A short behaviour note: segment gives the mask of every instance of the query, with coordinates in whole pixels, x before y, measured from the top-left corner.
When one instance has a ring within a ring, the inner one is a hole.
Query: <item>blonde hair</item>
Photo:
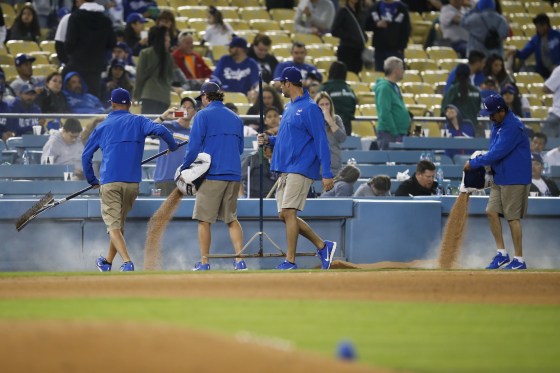
[[[320,92],[318,92],[315,97],[315,101],[317,104],[318,105],[320,100],[323,99],[327,99],[330,103],[330,113],[333,118],[335,114],[334,109],[334,105],[331,97],[327,92],[323,91]]]

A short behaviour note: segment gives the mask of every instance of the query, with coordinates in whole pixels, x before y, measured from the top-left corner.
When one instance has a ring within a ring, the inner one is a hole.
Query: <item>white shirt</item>
[[[532,184],[533,184],[539,189],[540,195],[545,196],[550,193],[548,188],[544,180],[542,178],[540,179],[532,179]]]
[[[545,158],[544,156],[544,161],[548,163],[549,166],[560,166],[560,149],[558,148],[554,148],[546,153]]]
[[[462,40],[464,41],[468,41],[469,33],[466,29],[462,27],[460,23],[453,23],[453,18],[457,15],[463,16],[465,12],[465,8],[456,9],[452,4],[448,4],[441,7],[440,18],[441,29],[445,39],[449,39],[454,42]]]
[[[204,39],[208,44],[210,46],[223,45],[227,46],[231,41],[232,35],[234,32],[231,26],[226,22],[225,23],[226,31],[216,25],[208,25],[205,30]]]
[[[554,69],[549,78],[545,81],[545,85],[549,90],[553,92],[553,103],[551,109],[548,111],[560,117],[560,65]]]

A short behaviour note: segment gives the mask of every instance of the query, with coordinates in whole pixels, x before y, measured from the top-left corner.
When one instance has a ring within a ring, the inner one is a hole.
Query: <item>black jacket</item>
[[[248,56],[252,58],[256,61],[259,66],[259,68],[262,73],[263,82],[268,83],[272,80],[274,72],[278,63],[278,61],[275,56],[269,54],[263,59],[259,59],[255,54],[252,45],[247,52]]]
[[[356,14],[348,7],[341,7],[336,15],[331,28],[331,34],[336,37],[340,38],[340,46],[362,50],[364,49],[364,39],[367,43],[368,37],[363,28],[363,21],[360,16]],[[359,35],[362,33],[363,37]],[[355,24],[357,20],[358,24]]]
[[[410,18],[407,6],[399,1],[397,4],[398,11],[396,15],[386,28],[378,28],[376,24],[382,17],[380,10],[380,4],[383,2],[378,2],[368,11],[365,28],[368,32],[373,30],[374,34],[372,42],[372,46],[384,50],[403,50],[406,48],[411,32]]]
[[[83,73],[100,73],[106,69],[106,60],[107,50],[112,50],[116,43],[116,39],[111,20],[101,12],[83,10],[79,9],[69,17],[67,35],[65,45],[65,51],[68,57],[68,62],[67,71],[77,71]]]
[[[551,179],[547,177],[541,176],[548,188],[550,193],[550,196],[556,197],[560,196],[560,191],[557,186],[555,182]],[[539,196],[543,196],[539,189],[538,188],[535,184],[531,184],[530,188],[530,192],[538,192]]]
[[[397,189],[394,196],[428,196],[437,194],[437,188],[438,184],[435,180],[432,185],[431,189],[423,188],[418,182],[415,175],[414,175],[408,179],[402,182]]]
[[[69,110],[66,96],[62,92],[55,94],[46,87],[37,97],[34,103],[39,106],[42,113],[70,113],[71,111]]]

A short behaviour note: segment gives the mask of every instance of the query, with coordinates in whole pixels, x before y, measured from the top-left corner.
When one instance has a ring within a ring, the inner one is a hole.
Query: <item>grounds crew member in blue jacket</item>
[[[118,252],[124,262],[119,271],[134,271],[134,266],[129,256],[124,236],[124,222],[138,195],[142,172],[141,167],[145,138],[153,135],[161,137],[168,145],[171,151],[177,150],[177,145],[171,133],[163,126],[156,124],[147,118],[129,113],[129,109],[131,104],[129,91],[119,88],[112,91],[111,102],[113,111],[94,129],[85,146],[82,156],[82,163],[85,176],[89,184],[97,187],[101,186],[100,192],[101,200],[101,213],[110,237],[109,253],[106,258],[100,256],[97,260],[97,268],[102,272],[111,270],[113,260]],[[100,170],[100,181],[95,177],[92,165],[92,158],[97,149],[102,149],[103,155]]]
[[[241,183],[241,155],[244,149],[244,136],[242,119],[223,105],[224,94],[215,82],[207,82],[201,86],[201,94],[195,100],[201,100],[204,108],[195,115],[183,164],[181,170],[187,169],[195,160],[199,153],[203,152],[211,155],[211,164],[205,179],[196,193],[196,200],[192,218],[198,220],[198,233],[201,261],[195,264],[194,270],[210,270],[208,259],[211,241],[211,224],[218,219],[223,221],[228,225],[230,237],[236,254],[241,252],[243,245],[243,235],[241,226],[237,219],[237,199]],[[233,264],[235,270],[247,270],[246,263],[238,257]]]
[[[286,67],[275,80],[280,82],[283,95],[291,99],[284,110],[277,137],[264,134],[258,134],[259,145],[271,144],[274,148],[271,166],[271,170],[281,173],[276,192],[277,206],[280,219],[286,223],[287,251],[286,260],[275,268],[282,270],[288,270],[297,269],[295,258],[298,234],[303,235],[315,245],[322,262],[322,269],[329,269],[336,249],[336,242],[322,240],[309,226],[306,222],[297,216],[297,211],[303,210],[308,192],[313,181],[320,178],[320,169],[322,169],[322,182],[324,191],[330,191],[334,186],[333,175],[330,169],[330,152],[324,122],[324,118],[320,108],[303,88],[301,71],[294,67]]]
[[[532,172],[532,164],[529,139],[523,124],[508,107],[500,95],[491,95],[484,100],[481,115],[489,115],[490,119],[494,122],[491,134],[489,151],[483,155],[467,161],[464,167],[465,171],[479,168],[483,166],[490,166],[494,175],[489,199],[486,211],[490,224],[490,228],[495,240],[498,252],[486,269],[496,269],[506,264],[504,268],[514,270],[527,268],[522,255],[522,229],[520,219],[526,215]],[[502,233],[500,215],[503,215],[509,224],[515,252],[515,257],[511,260],[505,249]]]

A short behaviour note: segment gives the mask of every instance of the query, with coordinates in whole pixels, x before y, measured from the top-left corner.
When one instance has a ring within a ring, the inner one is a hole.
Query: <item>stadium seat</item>
[[[415,99],[414,94],[410,93],[402,93],[401,95],[406,106],[407,105],[415,105],[416,103]]]
[[[554,13],[555,11],[551,5],[547,2],[543,1],[540,1],[536,2],[524,2],[525,8],[526,6],[527,13],[531,14],[548,13]]]
[[[280,26],[281,24],[282,29],[290,33],[294,33],[294,23],[293,19],[288,19],[290,20],[286,20],[280,21]]]
[[[514,77],[516,81],[516,82],[521,83],[527,84],[544,83],[544,80],[540,74],[533,72],[517,72],[519,73],[514,73]]]
[[[427,39],[427,37],[432,27],[432,21],[417,21],[415,22],[411,22],[412,29],[411,32],[411,37],[414,43],[417,44],[424,45]]]
[[[14,64],[14,56],[10,54],[0,54],[0,65],[10,65],[10,66]]]
[[[33,67],[34,69],[36,65],[39,65],[50,64],[48,52],[32,52],[28,54],[32,56],[36,59],[33,63]]]
[[[430,59],[434,60],[449,59],[457,59],[458,57],[456,51],[449,47],[428,47],[426,50],[427,54],[428,54]]]
[[[383,72],[371,71],[363,71],[360,73],[360,77],[362,82],[366,82],[372,84],[374,84],[377,79],[385,77]]]
[[[404,83],[421,83],[423,82],[419,71],[415,70],[406,70],[404,74],[404,76],[401,82]]]
[[[295,10],[291,9],[277,8],[273,8],[275,9],[270,9],[269,13],[272,19],[278,21],[278,22],[284,20],[293,20],[295,16]]]
[[[364,105],[359,105],[359,109],[361,113],[362,116],[372,116],[376,117],[378,115],[377,110],[377,106],[374,104],[362,104]]]
[[[373,122],[369,121],[360,121],[352,120],[351,124],[352,128],[352,135],[354,136],[367,137],[372,137],[376,136],[376,135]]]
[[[220,45],[216,45],[211,47],[210,46],[211,53],[212,51],[212,57],[216,64],[222,56],[230,54],[229,53],[229,47],[227,46]]]
[[[260,32],[267,33],[265,32],[272,31],[278,31],[282,29],[279,23],[276,21],[268,19],[250,19],[252,20],[248,20],[248,22],[251,28]]]
[[[428,54],[423,49],[411,48],[406,48],[404,52],[404,54],[405,60],[412,59],[428,59]]]
[[[244,93],[236,92],[225,92],[225,99],[227,102],[231,102],[236,104],[239,103],[244,103],[242,104],[248,103],[248,101],[247,97]]]
[[[421,117],[425,116],[428,108],[426,105],[418,104],[412,104],[410,105],[406,105],[408,110],[415,116]]]
[[[222,14],[223,19],[238,19],[239,17],[238,11],[238,7],[236,6],[217,6],[217,8]]]
[[[27,53],[41,51],[41,49],[37,43],[33,41],[14,40],[10,40],[6,42],[6,46],[10,54],[14,55],[14,56],[20,53]]]
[[[206,19],[207,15],[207,7],[203,6],[180,6],[177,10],[178,15],[182,17],[186,17],[190,19]]]
[[[327,34],[322,36],[323,41],[325,44],[329,44],[336,47],[340,44],[340,39],[330,34]]]
[[[417,104],[421,104],[425,105],[429,108],[430,108],[434,105],[440,104],[441,103],[443,99],[443,95],[439,94],[419,94],[415,96],[415,100]]]
[[[55,41],[51,40],[45,40],[40,43],[40,47],[42,51],[49,52],[49,54],[56,53],[55,46]]]
[[[375,94],[372,92],[364,92],[362,93],[357,93],[357,96],[359,104],[375,104]]]
[[[238,12],[240,17],[241,18],[248,21],[256,19],[270,19],[270,15],[269,14],[266,10],[265,8],[257,7],[241,7]]]
[[[303,43],[307,45],[316,44],[323,44],[323,42],[319,36],[311,34],[295,33],[294,33],[291,39],[295,42],[299,42]]]
[[[430,70],[426,71],[423,71],[419,74],[422,76],[422,82],[434,85],[438,83],[443,82],[445,83],[447,79],[449,74],[449,70]]]
[[[428,59],[411,59],[406,61],[406,65],[407,69],[414,70],[424,71],[429,70],[437,70],[438,68],[436,61]]]
[[[34,64],[32,69],[33,71],[33,75],[36,76],[43,76],[45,77],[54,72],[58,72],[58,67],[54,65],[48,64],[40,64],[36,65]]]
[[[403,83],[402,86],[404,93],[421,94],[435,94],[435,88],[431,85],[427,83]]]
[[[460,63],[468,63],[468,59],[446,59],[438,61],[438,63],[439,69],[444,70],[450,71],[456,68],[456,66]],[[438,70],[436,69],[425,69],[428,70]]]
[[[257,8],[261,7],[261,3],[260,0],[230,0],[230,5],[232,6],[236,6],[241,8],[246,7],[253,7]]]
[[[292,42],[291,37],[286,32],[282,30],[282,32],[267,32],[266,35],[269,36],[272,41],[273,46],[274,45],[281,44],[291,44]]]
[[[521,1],[503,1],[502,3],[501,1],[502,10],[503,14],[508,15],[508,14],[517,13],[522,13],[526,11],[525,7]]]
[[[531,116],[534,118],[545,118],[548,116],[548,112],[550,108],[545,106],[531,106]]]

